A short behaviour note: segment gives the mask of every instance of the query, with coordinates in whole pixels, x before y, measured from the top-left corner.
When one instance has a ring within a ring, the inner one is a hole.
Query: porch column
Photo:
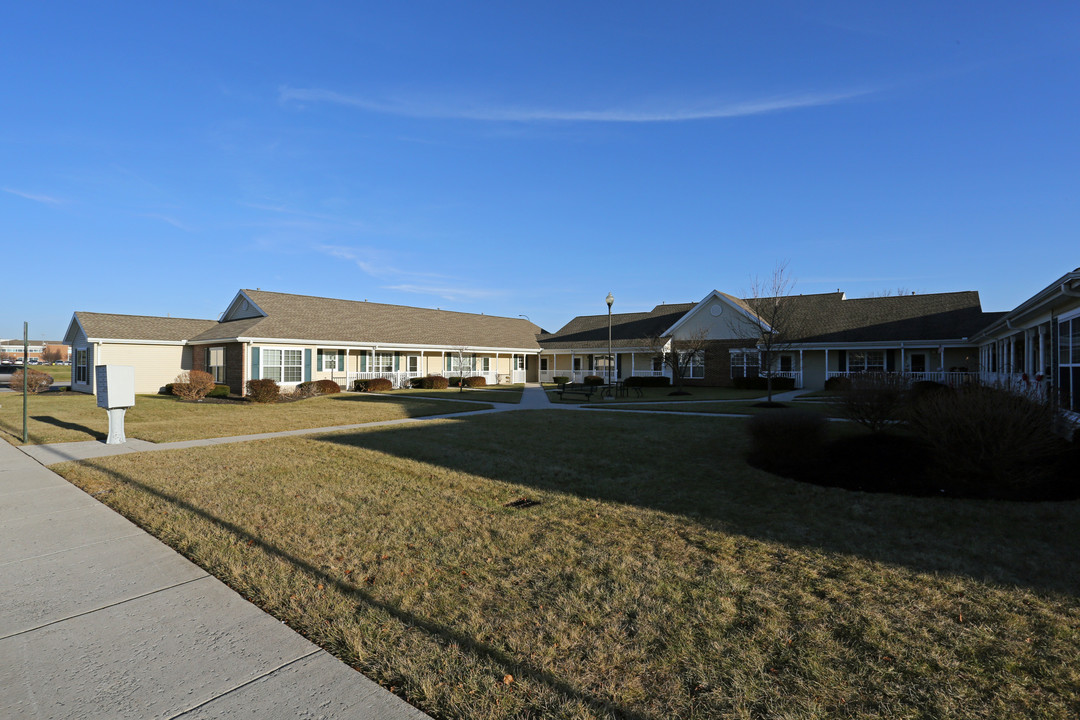
[[[631,357],[631,376],[633,376],[635,371],[635,367],[634,362],[635,358],[635,354],[636,353],[632,352],[630,353]]]
[[[829,351],[827,347],[825,349],[825,379],[828,380],[829,378]]]
[[[574,351],[571,351],[570,356],[571,354],[570,373],[571,381],[576,382],[575,367],[575,358],[576,356]]]
[[[902,373],[906,372],[906,360],[905,347],[901,344],[900,351],[900,372]]]
[[[804,385],[805,381],[804,370],[804,353],[803,349],[799,349],[799,379],[798,388],[801,389]]]
[[[1038,327],[1038,364],[1037,373],[1042,373],[1045,369],[1044,327],[1041,323]]]
[[[495,384],[498,384],[498,379],[499,375],[498,370],[499,365],[498,362],[499,358],[499,354],[497,351],[495,354],[495,380],[496,380]]]

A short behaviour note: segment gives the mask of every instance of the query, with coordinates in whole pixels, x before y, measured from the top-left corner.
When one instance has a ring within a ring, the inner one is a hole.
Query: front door
[[[911,360],[911,373],[922,373],[926,372],[926,354],[913,354],[910,356]]]

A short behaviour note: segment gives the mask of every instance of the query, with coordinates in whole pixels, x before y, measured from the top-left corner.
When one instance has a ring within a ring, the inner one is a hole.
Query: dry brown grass
[[[176,397],[157,395],[138,395],[136,405],[125,413],[126,436],[154,442],[166,442],[352,424],[478,410],[492,407],[473,403],[442,402],[408,398],[388,398],[350,394],[324,396],[296,402],[269,405],[253,403],[229,404],[182,402]],[[52,393],[29,399],[28,439],[30,444],[101,440],[107,438],[108,422],[105,411],[97,407],[94,396],[77,393]],[[6,394],[0,397],[0,437],[13,444],[22,444],[22,395]]]
[[[1075,571],[1080,503],[1021,504],[865,495],[785,481],[745,466],[742,421],[552,411],[502,414],[329,435],[108,458],[56,467],[72,481],[126,514],[316,642],[435,717],[462,718],[1074,718],[1080,705],[1080,578]],[[542,503],[523,510],[504,506],[523,495]]]

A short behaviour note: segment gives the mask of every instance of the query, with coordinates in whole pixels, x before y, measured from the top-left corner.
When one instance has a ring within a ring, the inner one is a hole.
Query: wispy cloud
[[[436,101],[407,99],[384,101],[319,88],[293,88],[285,86],[279,88],[279,101],[284,102],[302,102],[338,104],[376,113],[419,118],[457,119],[496,122],[593,122],[616,123],[661,123],[742,117],[833,104],[868,94],[874,90],[862,89],[835,92],[777,95],[737,101],[654,104],[640,107],[617,107],[601,109],[564,109],[531,107],[508,107],[478,103],[441,103]]]
[[[403,292],[437,296],[452,301],[485,299],[499,296],[503,294],[499,291],[477,288],[418,285],[413,284],[403,284],[399,285],[386,286],[382,289],[393,290]]]
[[[143,214],[142,217],[159,220],[186,232],[194,232],[193,228],[185,224],[179,220],[170,216],[155,214]]]
[[[429,279],[447,278],[449,276],[431,273],[402,270],[394,266],[385,251],[375,248],[358,248],[335,245],[317,245],[314,249],[318,252],[331,257],[352,262],[365,273],[374,277],[418,278]]]
[[[49,196],[38,194],[29,193],[6,187],[1,190],[10,194],[32,201],[48,204],[62,204],[63,200]]]

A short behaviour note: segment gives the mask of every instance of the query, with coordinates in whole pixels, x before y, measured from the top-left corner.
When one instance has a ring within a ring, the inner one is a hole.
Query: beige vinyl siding
[[[103,343],[95,346],[95,352],[90,370],[91,379],[93,375],[93,365],[105,365],[109,364],[133,366],[135,370],[135,392],[143,394],[157,393],[167,384],[175,381],[178,374],[191,367],[190,357],[191,349],[178,345],[167,345]]]

